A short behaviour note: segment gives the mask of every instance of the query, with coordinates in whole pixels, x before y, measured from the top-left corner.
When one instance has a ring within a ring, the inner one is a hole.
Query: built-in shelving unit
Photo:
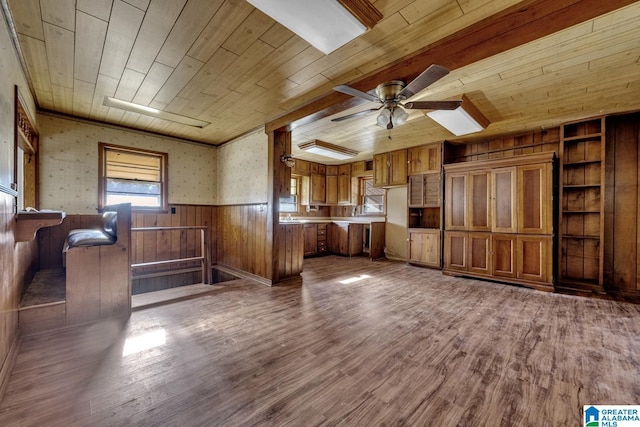
[[[593,118],[564,124],[561,129],[560,193],[558,271],[558,285],[581,290],[603,292],[604,228],[605,137],[605,122],[604,117]]]
[[[407,238],[408,246],[408,263],[441,269],[442,215],[442,143],[409,148],[407,157],[408,173],[408,234]]]

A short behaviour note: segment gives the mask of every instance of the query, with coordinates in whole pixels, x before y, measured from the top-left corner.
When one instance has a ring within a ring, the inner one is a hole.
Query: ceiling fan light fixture
[[[381,127],[386,129],[391,119],[391,113],[390,109],[386,108],[383,108],[377,117],[377,126]]]
[[[368,22],[371,13],[362,14],[362,18],[356,15],[359,8],[349,10],[339,0],[248,0],[249,3],[287,28],[322,52],[328,54],[364,33],[368,28],[372,28],[376,21]],[[374,11],[373,16],[379,15],[378,21],[382,16],[371,4],[363,6],[369,12]]]
[[[409,116],[407,112],[402,108],[400,107],[396,107],[393,111],[392,116],[392,120],[394,127],[399,126],[405,123],[407,120]]]
[[[491,123],[471,102],[465,95],[462,95],[462,104],[457,108],[453,110],[434,110],[425,114],[455,135],[460,136],[478,132],[483,130]]]
[[[326,142],[319,140],[314,140],[309,142],[298,145],[298,148],[307,152],[323,156],[339,160],[346,160],[356,156],[360,153],[359,152],[342,147]]]

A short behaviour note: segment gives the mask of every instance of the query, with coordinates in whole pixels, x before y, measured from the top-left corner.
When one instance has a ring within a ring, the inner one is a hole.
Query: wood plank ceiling
[[[372,2],[384,17],[371,31],[326,56],[243,0],[0,0],[8,7],[37,102],[41,109],[217,145],[260,127],[269,121],[330,93],[333,85],[356,82],[470,26],[511,7],[525,7],[536,2],[511,0],[380,0]],[[411,100],[447,99],[465,93],[492,122],[486,130],[461,141],[552,126],[575,118],[640,109],[640,1],[625,7],[457,69]],[[408,123],[390,132],[375,126],[375,114],[335,124],[329,119],[376,106],[363,104],[294,129],[293,145],[318,138],[362,152],[358,158],[370,158],[371,154],[455,137],[418,111],[411,112]],[[212,123],[200,129],[103,106],[106,95]],[[330,159],[304,154],[294,147],[294,156],[329,163]]]

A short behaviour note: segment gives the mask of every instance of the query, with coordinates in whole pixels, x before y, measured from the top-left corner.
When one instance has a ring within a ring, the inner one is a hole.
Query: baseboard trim
[[[18,330],[15,335],[14,339],[0,371],[0,403],[2,402],[6,389],[8,385],[11,374],[13,370],[18,353],[20,345],[20,331]]]
[[[221,264],[214,264],[212,267],[228,273],[239,277],[253,280],[265,285],[269,286],[273,285],[272,281],[266,278],[232,267]]]

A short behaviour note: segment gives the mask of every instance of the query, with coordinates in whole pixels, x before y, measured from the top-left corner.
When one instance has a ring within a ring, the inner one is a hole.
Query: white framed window
[[[362,207],[362,215],[385,215],[385,205],[386,191],[382,188],[377,188],[373,186],[373,177],[368,177],[364,178],[360,178],[359,189],[360,203]]]
[[[100,143],[100,176],[99,189],[100,199],[99,204],[100,208],[110,205],[122,203],[131,203],[132,209],[139,210],[162,211],[167,210],[167,154],[147,150],[135,149]]]
[[[290,184],[290,196],[285,198],[280,198],[279,202],[280,206],[280,212],[289,213],[295,213],[299,212],[299,190],[298,192],[299,184],[298,186],[299,181],[297,177],[292,177]]]

